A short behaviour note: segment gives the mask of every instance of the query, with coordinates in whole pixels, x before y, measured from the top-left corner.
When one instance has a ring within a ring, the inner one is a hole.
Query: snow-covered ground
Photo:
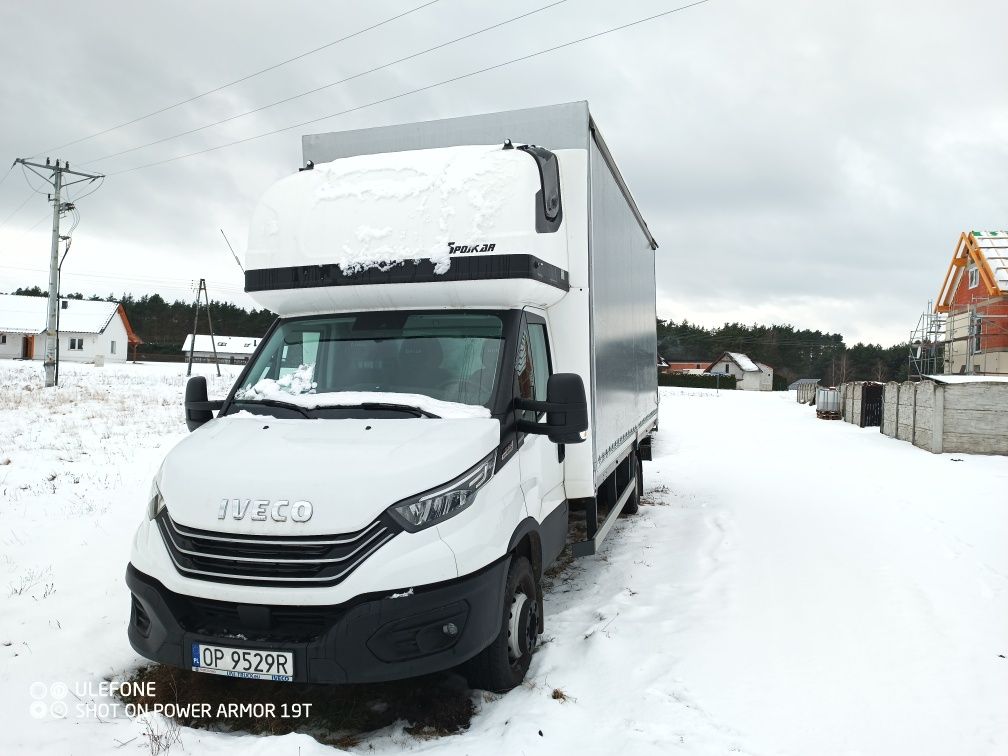
[[[1008,754],[1008,458],[959,455],[936,456],[868,429],[816,419],[812,410],[795,404],[792,395],[662,389],[661,431],[645,476],[651,504],[618,525],[600,557],[579,561],[558,579],[547,599],[546,641],[533,660],[527,685],[505,696],[474,696],[477,712],[467,732],[442,738],[417,740],[398,725],[364,737],[354,750],[382,753],[719,754]],[[122,680],[141,663],[125,639],[129,595],[122,580],[132,531],[142,514],[150,478],[165,449],[186,433],[180,410],[184,368],[177,365],[63,366],[59,390],[39,391],[41,365],[0,364],[0,754],[150,753],[144,722],[110,714],[77,716],[78,700],[113,703],[97,686],[105,679]],[[312,754],[333,752],[304,733],[264,738],[183,728],[170,753]],[[211,379],[211,395],[222,395],[234,371],[222,380]]]

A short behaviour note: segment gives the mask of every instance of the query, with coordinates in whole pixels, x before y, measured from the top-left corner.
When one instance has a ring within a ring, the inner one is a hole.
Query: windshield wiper
[[[292,410],[300,414],[310,420],[312,416],[307,409],[296,404],[278,400],[264,399],[251,400],[241,399],[237,399],[232,402],[235,404],[250,404],[281,408]]]
[[[424,417],[436,419],[441,419],[439,416],[423,409],[410,405],[394,403],[376,402],[368,402],[352,405],[367,410],[391,410],[400,411],[411,415],[415,417]]]

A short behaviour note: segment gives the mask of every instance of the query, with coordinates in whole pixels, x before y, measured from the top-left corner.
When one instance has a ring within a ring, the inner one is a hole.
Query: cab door
[[[540,522],[565,500],[561,449],[545,435],[518,433],[521,484],[528,512]],[[517,397],[546,402],[547,381],[552,373],[552,364],[547,323],[543,317],[525,310],[520,330],[515,365]],[[517,411],[517,419],[546,424],[545,412]]]

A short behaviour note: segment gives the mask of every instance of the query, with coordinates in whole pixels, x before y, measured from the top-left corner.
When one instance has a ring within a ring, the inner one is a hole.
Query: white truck
[[[474,687],[503,692],[522,682],[544,622],[541,577],[567,544],[570,520],[584,518],[584,538],[572,544],[574,555],[593,554],[619,514],[635,511],[657,421],[654,241],[584,102],[518,111],[303,137],[305,167],[269,188],[253,214],[247,253],[246,292],[279,315],[225,400],[209,401],[204,377],[190,378],[184,403],[190,434],[168,453],[152,484],[147,512],[135,536],[126,577],[132,596],[128,638],[139,655],[170,665],[219,675],[298,682],[370,682],[460,668]]]

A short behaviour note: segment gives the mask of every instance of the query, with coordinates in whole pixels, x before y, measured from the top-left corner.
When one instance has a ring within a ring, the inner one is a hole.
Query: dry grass
[[[663,484],[662,484],[646,490],[641,500],[641,506],[669,506],[669,497],[672,492],[670,488]]]
[[[115,488],[122,484],[121,462],[138,450],[163,444],[166,434],[185,432],[181,403],[186,378],[181,372],[165,373],[142,366],[96,368],[76,365],[61,366],[60,386],[43,390],[41,364],[6,361],[0,364],[0,499],[11,505],[30,501],[33,497],[59,495],[70,501],[66,513],[72,516],[100,513],[103,506],[74,498],[78,490]],[[220,396],[227,391],[233,376],[227,374],[221,378],[209,377],[210,394]]]
[[[29,568],[9,584],[9,597],[27,595],[31,595],[37,600],[41,598],[47,598],[56,591],[52,579],[52,570],[50,566],[43,568]],[[41,588],[41,592],[32,590],[37,588]]]
[[[151,756],[164,756],[170,752],[173,747],[177,745],[181,746],[181,738],[180,727],[176,722],[163,718],[147,717],[144,721],[144,729],[143,736]]]

